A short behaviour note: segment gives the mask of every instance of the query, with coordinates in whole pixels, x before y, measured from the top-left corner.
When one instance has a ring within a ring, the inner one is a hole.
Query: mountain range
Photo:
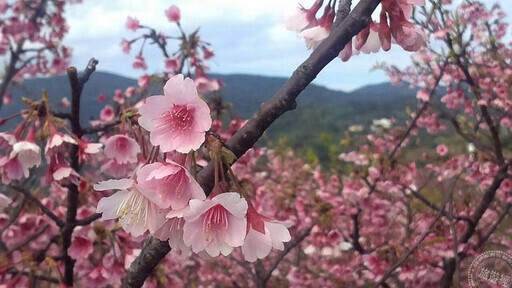
[[[408,85],[400,86],[394,86],[389,83],[382,83],[374,85],[368,85],[350,92],[334,91],[313,83],[299,95],[297,109],[287,113],[276,121],[262,140],[262,144],[277,143],[278,139],[285,137],[288,145],[297,150],[305,151],[312,148],[316,151],[324,150],[325,137],[335,142],[342,138],[349,125],[359,124],[368,129],[373,119],[384,117],[391,118],[404,119],[406,106],[414,106],[416,102],[415,95],[418,88],[410,89]],[[226,75],[212,74],[211,78],[220,78],[226,85],[220,92],[224,102],[232,103],[234,115],[244,118],[248,118],[258,110],[261,104],[271,98],[285,82],[287,78],[236,74]],[[66,76],[57,77],[25,79],[22,86],[15,86],[11,91],[13,103],[1,108],[0,117],[4,117],[27,107],[21,100],[21,96],[31,99],[40,99],[43,88],[47,91],[56,110],[65,112],[66,108],[60,107],[60,100],[64,97],[70,98],[69,82]],[[105,103],[101,104],[97,102],[97,95],[102,94],[107,95],[107,103],[112,103],[112,98],[116,89],[124,90],[130,86],[137,86],[137,80],[105,72],[98,71],[92,74],[83,91],[82,101],[81,122],[86,127],[89,120],[99,119],[99,113]],[[151,94],[161,94],[161,85],[153,85]],[[11,128],[17,121],[9,121],[7,125],[0,127],[0,132]]]

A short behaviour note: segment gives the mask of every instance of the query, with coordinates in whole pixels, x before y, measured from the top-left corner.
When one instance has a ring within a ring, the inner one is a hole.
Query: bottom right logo
[[[488,251],[481,254],[473,260],[469,268],[468,277],[470,288],[485,288],[489,287],[498,288],[512,288],[512,255],[506,253],[501,251]]]

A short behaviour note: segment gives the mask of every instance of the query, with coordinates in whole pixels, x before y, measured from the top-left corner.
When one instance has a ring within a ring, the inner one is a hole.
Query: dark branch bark
[[[100,218],[102,214],[98,213],[96,213],[86,218],[78,220],[75,221],[75,225],[78,226],[85,226],[90,224]]]
[[[76,226],[76,218],[79,201],[78,200],[79,193],[77,185],[71,183],[68,187],[66,220],[65,225],[62,230],[62,253],[64,261],[64,281],[67,286],[73,286],[73,273],[75,260],[70,257],[67,251],[71,244],[73,231]],[[80,124],[80,100],[84,85],[88,80],[91,74],[93,73],[98,62],[96,59],[92,58],[89,62],[83,74],[79,76],[75,67],[68,68],[68,76],[71,88],[72,97],[71,100],[71,118],[70,120],[73,133],[79,138],[83,137],[84,132]],[[70,152],[71,164],[71,168],[78,172],[80,171],[80,166],[78,154],[78,145],[73,145]]]
[[[316,77],[325,66],[334,59],[348,42],[364,28],[368,26],[372,13],[380,2],[380,0],[361,0],[354,9],[338,26],[334,27],[330,34],[294,72],[290,78],[271,100],[261,106],[260,111],[247,122],[227,143],[228,148],[239,158],[253,146],[271,124],[284,113],[295,108],[296,104],[295,100],[298,96]],[[132,264],[120,287],[141,287],[144,281],[159,262],[170,250],[167,242],[153,240],[149,246],[144,248],[140,255]],[[198,181],[208,195],[213,187],[214,168],[212,162],[198,174]]]
[[[140,254],[134,261],[131,265],[130,269],[125,277],[122,281],[121,288],[130,287],[141,287],[148,276],[152,273],[153,269],[157,266],[160,261],[166,254],[170,252],[171,248],[169,247],[168,242],[164,242],[157,239],[153,237],[150,244],[145,246],[140,253]]]
[[[366,252],[365,250],[359,241],[360,235],[359,230],[360,232],[359,221],[359,215],[361,214],[362,210],[358,207],[357,213],[350,216],[353,222],[353,231],[350,235],[350,236],[352,240],[352,244],[355,250],[361,254],[365,254]]]

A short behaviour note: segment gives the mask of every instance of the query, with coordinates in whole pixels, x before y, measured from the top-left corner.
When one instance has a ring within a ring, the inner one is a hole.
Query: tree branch
[[[73,286],[73,272],[75,260],[70,257],[67,251],[71,244],[73,230],[76,226],[76,216],[79,202],[78,199],[79,193],[77,185],[71,183],[68,187],[66,220],[65,225],[62,230],[62,253],[64,260],[64,281],[67,286]],[[90,76],[95,70],[95,68],[98,63],[97,59],[91,58],[85,70],[82,75],[78,76],[76,67],[72,67],[68,68],[68,76],[71,88],[72,97],[71,100],[71,118],[70,120],[73,133],[79,138],[83,137],[84,132],[80,124],[80,101],[84,85],[88,80]],[[80,166],[78,154],[78,145],[73,145],[70,152],[71,164],[71,168],[78,172],[80,171]]]
[[[55,222],[57,226],[62,227],[65,225],[64,221],[54,214],[53,212],[40,202],[38,198],[33,195],[29,191],[24,188],[20,186],[18,186],[10,185],[9,187],[17,191],[22,193],[26,198],[40,208],[43,213],[44,214],[50,218]]]
[[[78,220],[75,221],[75,225],[78,226],[85,226],[90,224],[100,218],[101,218],[102,214],[100,213],[96,213],[86,218]]]
[[[48,224],[47,223],[44,227],[29,237],[24,241],[21,243],[20,243],[11,249],[6,253],[7,256],[11,254],[13,252],[27,245],[32,241],[36,239],[43,234],[50,225]]]

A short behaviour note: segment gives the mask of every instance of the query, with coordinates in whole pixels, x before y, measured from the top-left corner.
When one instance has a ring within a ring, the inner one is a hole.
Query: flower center
[[[124,199],[123,200],[117,212],[119,219],[123,219],[125,217],[129,217],[129,221],[139,224],[143,223],[144,225],[147,217],[147,200],[140,192],[136,191],[132,191],[129,196]]]
[[[174,105],[172,109],[167,113],[168,121],[169,119],[169,124],[172,129],[176,131],[182,131],[191,129],[192,124],[193,116],[191,112],[186,105]]]
[[[123,153],[126,149],[128,144],[128,140],[127,139],[123,137],[119,137],[116,141],[116,145],[117,151],[123,151]]]
[[[217,205],[209,209],[205,214],[203,222],[203,229],[206,235],[206,240],[209,241],[211,234],[215,235],[220,232],[228,229],[228,212],[222,205],[218,204]]]

